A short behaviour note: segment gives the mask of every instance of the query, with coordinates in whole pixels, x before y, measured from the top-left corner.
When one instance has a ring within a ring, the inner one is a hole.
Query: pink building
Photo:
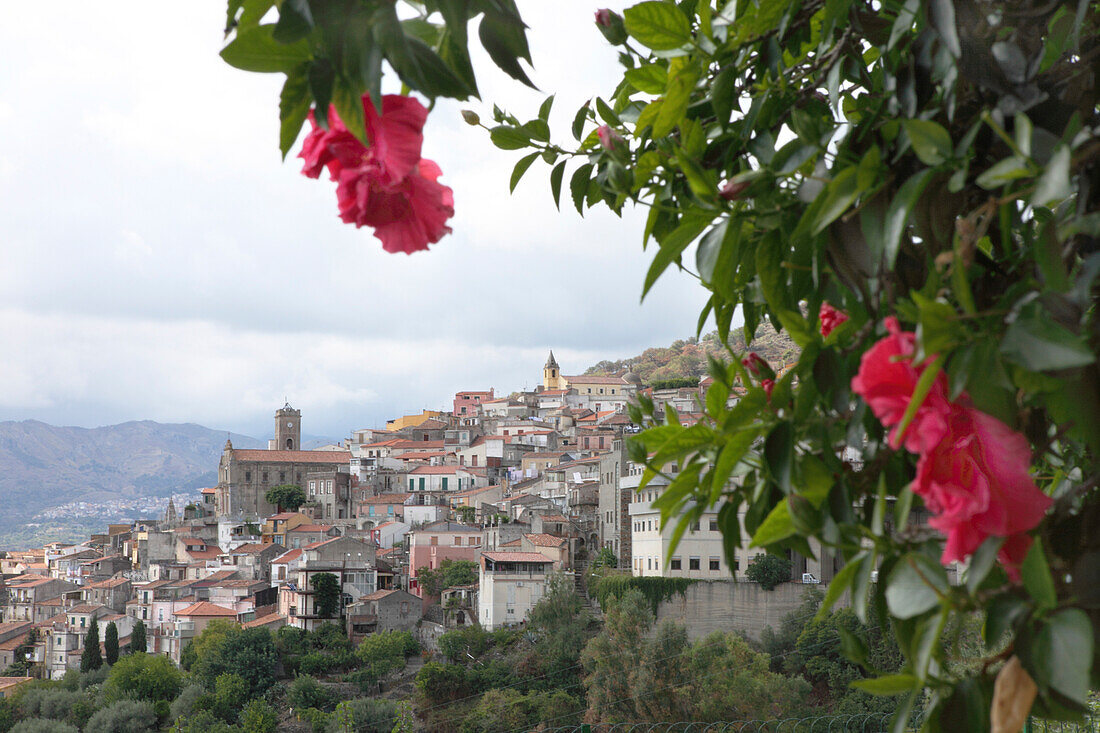
[[[481,550],[482,532],[480,528],[447,521],[432,523],[420,529],[409,532],[410,559],[409,564],[409,592],[422,597],[417,576],[418,570],[423,567],[436,570],[444,560],[465,560],[477,563]]]
[[[488,391],[464,391],[456,393],[454,400],[454,408],[453,415],[457,417],[475,415],[479,413],[482,401],[494,400],[494,389]]]

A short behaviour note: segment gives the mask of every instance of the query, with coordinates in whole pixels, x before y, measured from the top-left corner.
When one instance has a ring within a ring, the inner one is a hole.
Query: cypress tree
[[[119,652],[119,648],[118,633],[116,624],[112,621],[107,626],[105,630],[104,641],[104,652],[105,660],[108,665],[112,665],[118,660]]]
[[[134,626],[131,635],[131,641],[130,645],[131,653],[142,652],[146,652],[147,643],[146,640],[146,629],[142,620],[137,620]]]
[[[100,643],[97,620],[93,617],[89,626],[85,641],[85,645],[81,657],[80,672],[86,672],[91,671],[101,668],[103,660],[100,647]]]

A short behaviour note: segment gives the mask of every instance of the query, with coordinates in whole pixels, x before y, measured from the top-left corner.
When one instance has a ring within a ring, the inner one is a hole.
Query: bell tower
[[[543,375],[543,390],[555,390],[560,389],[560,368],[551,350],[547,361],[544,366]]]
[[[287,403],[277,411],[275,417],[276,421],[274,445],[274,450],[301,450],[301,442],[300,411],[293,408]]]

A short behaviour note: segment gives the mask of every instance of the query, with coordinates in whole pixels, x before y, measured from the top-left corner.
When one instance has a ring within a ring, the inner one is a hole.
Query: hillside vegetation
[[[617,375],[630,368],[642,378],[643,383],[648,384],[656,381],[683,378],[696,378],[706,375],[707,355],[723,360],[728,360],[729,354],[720,341],[716,332],[712,331],[699,339],[693,337],[675,341],[667,347],[652,347],[634,357],[614,361],[604,360],[588,368],[585,373],[593,375]],[[777,333],[770,324],[764,323],[758,328],[751,345],[746,346],[741,330],[731,334],[731,347],[735,353],[755,352],[777,368],[797,360],[798,348],[785,333]]]

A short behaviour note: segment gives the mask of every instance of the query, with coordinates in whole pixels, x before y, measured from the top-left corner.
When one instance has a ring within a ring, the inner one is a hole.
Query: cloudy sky
[[[265,437],[284,398],[303,411],[304,432],[338,437],[402,413],[446,406],[456,390],[494,388],[505,392],[535,385],[549,347],[569,374],[604,358],[622,358],[691,334],[705,295],[687,276],[671,273],[638,305],[647,258],[641,251],[642,214],[556,212],[549,194],[548,168],[537,163],[511,197],[506,189],[511,167],[522,154],[495,150],[483,132],[462,124],[458,110],[467,105],[484,113],[496,101],[522,118],[533,117],[542,98],[499,73],[484,56],[475,57],[484,103],[436,105],[425,130],[424,155],[438,161],[457,201],[452,233],[426,254],[386,255],[370,231],[339,222],[332,183],[301,177],[297,159],[281,163],[277,146],[277,96],[282,76],[237,72],[219,59],[225,5],[220,2],[91,4],[67,1],[12,5],[0,30],[0,270],[0,420],[34,419],[89,427],[137,419],[196,423]],[[520,3],[530,26],[535,83],[558,96],[551,122],[555,138],[571,144],[568,123],[585,99],[614,89],[616,58],[592,24],[592,6],[580,2]]]

